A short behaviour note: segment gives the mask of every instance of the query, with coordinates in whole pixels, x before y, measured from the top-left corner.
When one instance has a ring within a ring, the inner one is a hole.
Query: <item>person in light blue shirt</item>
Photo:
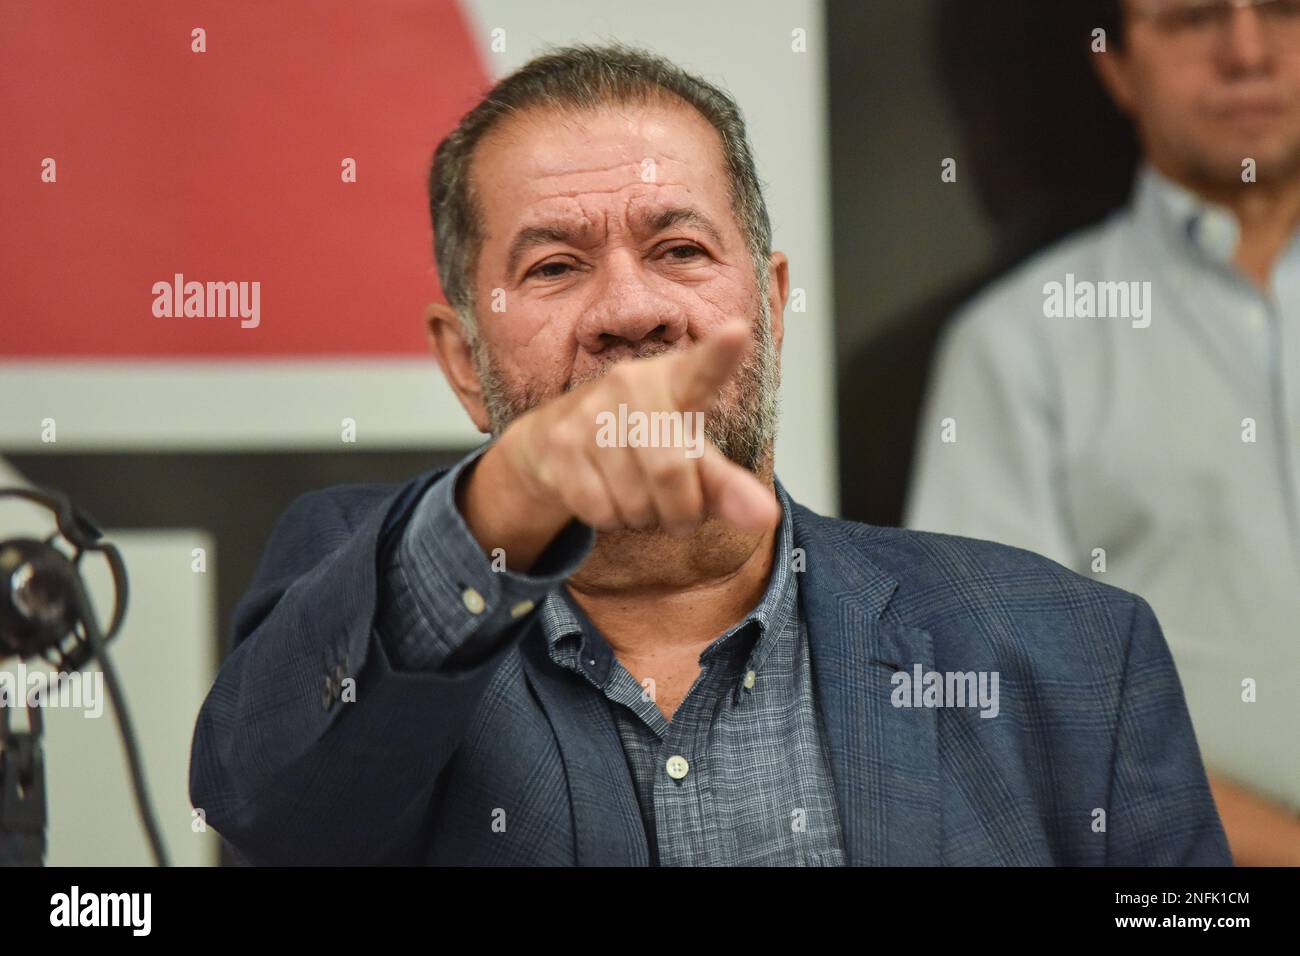
[[[986,290],[954,319],[941,345],[922,419],[905,521],[909,527],[986,538],[1039,552],[1071,568],[1144,595],[1165,625],[1233,854],[1239,864],[1300,864],[1300,327],[1300,2],[1277,0],[1112,0],[1094,37],[1095,65],[1106,88],[1134,123],[1145,154],[1130,205],[1104,222],[1050,248]]]

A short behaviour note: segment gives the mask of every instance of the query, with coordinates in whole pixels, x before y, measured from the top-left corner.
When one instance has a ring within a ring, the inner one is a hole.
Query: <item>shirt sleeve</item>
[[[469,529],[456,504],[456,490],[492,443],[488,443],[471,453],[438,480],[427,487],[389,537],[390,545],[379,557],[383,568],[377,629],[395,669],[453,671],[488,658],[527,623],[543,600],[582,564],[594,544],[594,529],[575,520],[566,526],[526,574],[506,568],[505,556],[487,556]]]
[[[1003,320],[1010,303],[1001,300],[957,317],[941,343],[918,431],[916,457],[904,522],[909,528],[990,540],[1034,551],[1078,571],[1083,563],[1061,493],[1065,485],[1056,384],[1048,356],[1032,330]]]
[[[1210,789],[1178,674],[1160,626],[1149,604],[1135,595],[1116,732],[1108,816],[1107,864],[1123,866],[1231,866],[1232,858]]]

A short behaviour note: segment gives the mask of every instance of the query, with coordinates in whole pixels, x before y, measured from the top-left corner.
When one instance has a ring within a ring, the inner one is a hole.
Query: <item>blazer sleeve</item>
[[[1226,838],[1216,810],[1175,666],[1155,615],[1148,603],[1135,595],[1114,749],[1108,818],[1107,864],[1125,866],[1186,866],[1233,865]]]
[[[234,613],[235,648],[222,666],[198,714],[191,750],[190,801],[247,862],[273,865],[419,863],[428,854],[427,811],[441,772],[457,748],[488,683],[536,612],[512,620],[496,606],[509,599],[518,606],[521,579],[541,598],[579,563],[586,548],[572,545],[561,568],[545,579],[516,574],[513,594],[502,588],[481,550],[466,558],[458,579],[478,582],[483,602],[423,603],[426,611],[442,618],[429,622],[487,649],[454,666],[408,669],[392,658],[376,624],[384,599],[388,533],[421,498],[440,492],[449,503],[460,465],[447,475],[424,475],[357,508],[342,507],[340,494],[359,494],[351,489],[312,492],[296,500],[276,523],[251,586]],[[489,626],[502,632],[486,643],[482,631]],[[466,618],[485,622],[477,630]]]

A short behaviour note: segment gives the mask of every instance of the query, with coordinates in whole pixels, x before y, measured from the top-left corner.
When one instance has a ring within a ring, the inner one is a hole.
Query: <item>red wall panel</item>
[[[176,3],[173,2],[0,2],[0,358],[287,357],[425,354],[421,309],[438,294],[424,183],[433,147],[486,88],[487,76],[465,18],[452,0]],[[243,329],[238,318],[154,317],[154,282],[170,282],[177,272],[194,281],[260,282],[260,325]],[[40,181],[44,157],[57,161],[57,184]],[[357,160],[357,183],[340,180],[345,156]],[[191,52],[191,30],[205,29],[207,53]]]

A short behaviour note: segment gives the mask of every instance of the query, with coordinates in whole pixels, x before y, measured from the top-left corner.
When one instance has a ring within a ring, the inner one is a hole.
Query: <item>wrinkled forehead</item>
[[[653,99],[644,103],[610,104],[592,108],[534,108],[507,119],[486,135],[476,148],[471,171],[472,186],[489,235],[508,227],[530,207],[582,203],[612,207],[688,201],[715,216],[725,215],[731,203],[721,139],[708,120],[688,104],[674,100]]]

